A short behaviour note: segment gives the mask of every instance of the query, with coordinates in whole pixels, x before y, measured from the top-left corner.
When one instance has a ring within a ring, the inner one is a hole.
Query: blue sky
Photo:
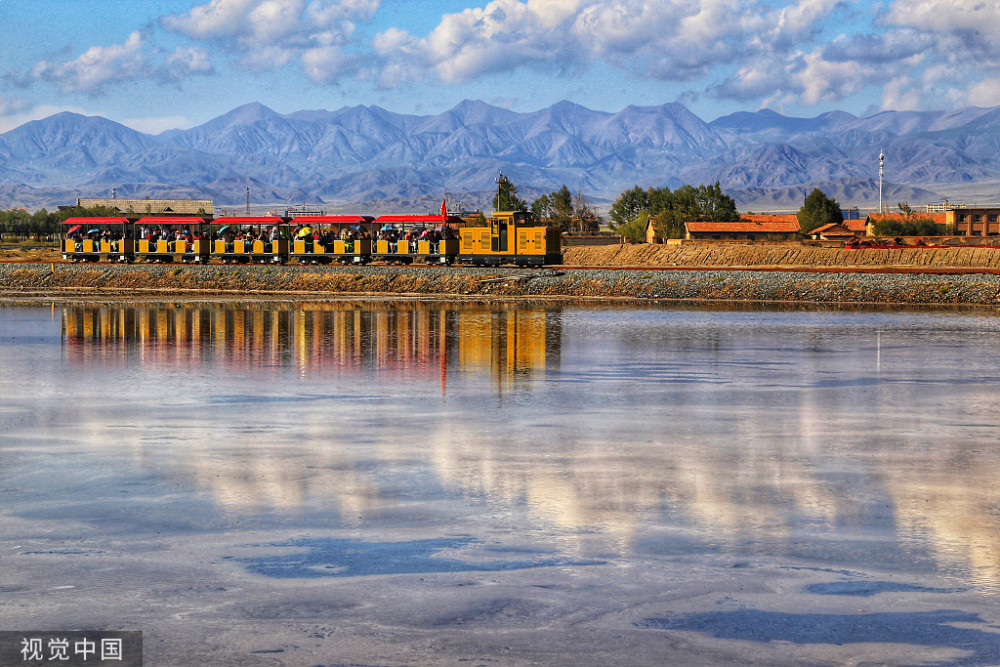
[[[629,105],[657,105],[678,100],[707,121],[735,111],[769,107],[789,115],[812,116],[837,108],[865,116],[887,109],[946,109],[1000,105],[1000,3],[995,0],[887,0],[883,1],[793,0],[267,0],[0,0],[0,131],[64,110],[103,116],[147,132],[196,126],[243,103],[260,102],[280,112],[372,104],[403,113],[436,114],[466,99],[479,99],[519,111],[534,111],[564,99],[595,109],[615,111]]]

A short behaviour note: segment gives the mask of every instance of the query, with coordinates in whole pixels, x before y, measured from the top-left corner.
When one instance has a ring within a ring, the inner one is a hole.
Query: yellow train
[[[495,212],[487,221],[487,226],[470,226],[462,219],[443,213],[439,215],[319,216],[288,218],[276,216],[237,216],[217,218],[148,216],[134,220],[126,218],[70,218],[63,223],[68,227],[62,255],[66,260],[96,262],[103,257],[110,261],[258,263],[345,264],[390,263],[469,264],[477,266],[511,264],[529,267],[562,263],[560,231],[533,222],[528,212]]]

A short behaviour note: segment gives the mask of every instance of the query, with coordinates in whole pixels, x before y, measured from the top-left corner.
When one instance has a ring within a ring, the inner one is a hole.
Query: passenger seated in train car
[[[269,248],[268,247],[269,252],[273,246],[274,241],[277,241],[281,239],[281,232],[280,228],[276,225],[272,225],[268,230]]]

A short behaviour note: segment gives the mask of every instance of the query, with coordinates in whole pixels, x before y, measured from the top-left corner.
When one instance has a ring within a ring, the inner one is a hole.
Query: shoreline
[[[717,303],[726,302],[792,304],[934,306],[1000,306],[1000,275],[995,271],[973,273],[936,271],[879,272],[818,269],[814,271],[748,268],[673,268],[667,271],[654,268],[546,268],[542,269],[443,267],[337,266],[181,265],[51,264],[0,263],[0,297],[5,299],[92,296],[127,298],[133,295],[203,297],[218,295],[251,297],[257,300],[292,298],[298,300],[399,298],[403,299],[493,301],[573,301]]]

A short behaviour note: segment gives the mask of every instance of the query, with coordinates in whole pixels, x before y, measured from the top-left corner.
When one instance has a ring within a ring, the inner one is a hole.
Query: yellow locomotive
[[[561,264],[561,237],[558,229],[533,224],[530,213],[520,212],[494,212],[487,227],[461,227],[458,261],[475,265],[498,265],[503,264],[530,265]]]

